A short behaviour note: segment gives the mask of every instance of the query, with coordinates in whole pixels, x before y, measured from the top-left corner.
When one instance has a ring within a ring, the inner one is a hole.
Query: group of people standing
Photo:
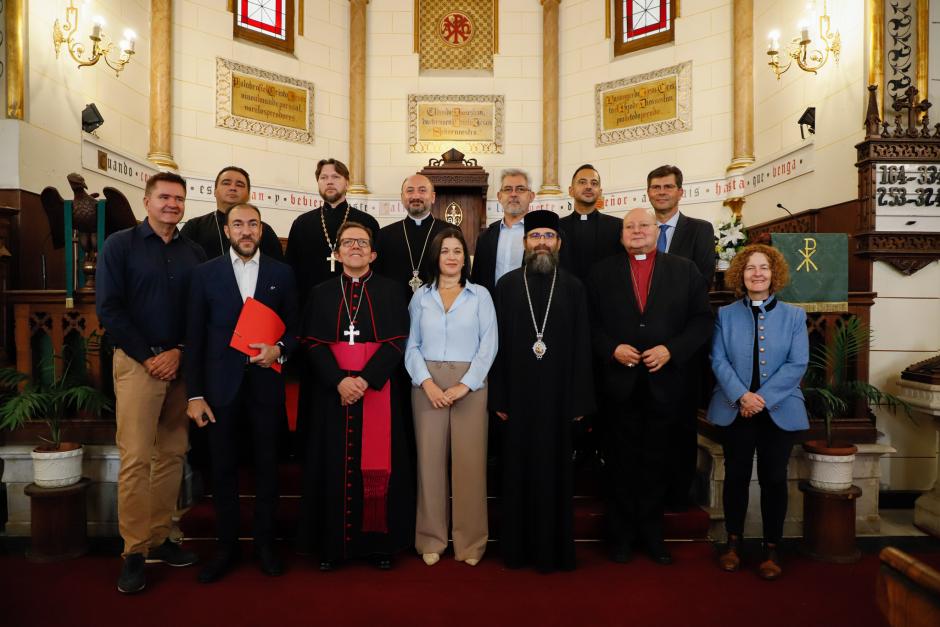
[[[708,417],[726,433],[728,542],[721,554],[721,568],[738,570],[751,460],[757,450],[767,551],[759,572],[770,579],[781,574],[777,549],[786,508],[786,465],[794,431],[807,427],[798,385],[807,361],[805,314],[773,298],[788,276],[782,256],[770,247],[748,247],[735,261],[725,280],[743,299],[712,315],[708,294],[715,265],[712,225],[679,213],[683,173],[673,165],[656,168],[646,179],[652,209],[634,209],[620,219],[602,213],[601,177],[589,163],[575,170],[569,190],[575,211],[564,219],[550,211],[528,211],[535,194],[526,171],[503,170],[496,195],[505,215],[479,234],[473,261],[462,231],[431,216],[436,193],[428,178],[415,174],[404,179],[400,195],[408,217],[384,227],[345,200],[350,173],[342,162],[324,158],[315,171],[323,206],[301,215],[292,223],[285,254],[250,197],[250,175],[239,167],[225,167],[215,179],[216,211],[177,227],[184,213],[186,182],[174,173],[159,173],[148,180],[143,201],[148,216],[140,225],[109,237],[99,255],[97,312],[115,347],[114,369],[120,473],[117,509],[125,562],[117,586],[124,593],[144,589],[146,562],[190,566],[197,556],[168,539],[188,438],[187,416],[207,433],[219,544],[198,575],[205,584],[222,578],[239,564],[238,432],[249,428],[255,471],[254,552],[261,571],[275,577],[285,570],[274,546],[279,434],[286,404],[283,365],[292,365],[300,383],[299,422],[304,468],[299,547],[316,555],[324,572],[357,557],[389,570],[397,553],[413,546],[430,567],[439,561],[453,538],[454,558],[474,567],[483,557],[488,541],[487,456],[489,433],[499,434],[501,503],[500,552],[507,567],[532,566],[543,572],[574,569],[573,454],[577,448],[597,449],[605,465],[609,556],[626,563],[637,545],[661,565],[673,562],[663,538],[663,509],[685,506],[694,470],[696,418],[710,338],[716,380]],[[250,357],[229,346],[243,307],[250,297],[275,311],[286,327],[275,343],[253,343]],[[575,424],[592,424],[588,442],[574,442]]]

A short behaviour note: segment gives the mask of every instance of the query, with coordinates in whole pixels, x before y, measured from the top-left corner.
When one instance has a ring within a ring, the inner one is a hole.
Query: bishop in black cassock
[[[406,384],[399,375],[409,328],[407,305],[399,286],[371,271],[367,261],[364,268],[345,263],[343,276],[323,282],[312,290],[305,313],[303,330],[314,375],[314,383],[303,490],[304,510],[309,516],[302,524],[318,526],[303,532],[313,535],[312,548],[318,551],[322,570],[329,570],[340,560],[368,556],[382,569],[390,568],[393,554],[414,543],[415,487],[404,422],[412,420],[401,411]],[[346,246],[344,240],[369,240],[364,229],[352,225],[340,232],[340,257],[363,255],[361,242]],[[344,396],[360,377],[364,388],[354,395],[354,402]],[[366,253],[374,259],[370,244]]]
[[[404,293],[409,300],[415,290],[429,280],[428,263],[428,251],[434,236],[449,225],[444,222],[436,219],[430,214],[435,198],[433,185],[427,177],[417,174],[405,179],[402,186],[401,199],[409,215],[405,218],[384,227],[380,230],[377,243],[378,256],[374,265],[374,270],[401,285]]]
[[[499,350],[490,375],[489,408],[502,418],[502,510],[500,548],[507,567],[516,568],[529,564],[544,572],[575,568],[575,549],[573,529],[573,491],[571,429],[574,421],[595,410],[586,292],[578,279],[557,266],[557,237],[552,243],[530,240],[533,229],[539,234],[558,231],[558,216],[548,211],[537,211],[526,214],[526,265],[505,275],[497,284],[495,301],[499,331]],[[542,333],[539,348],[537,333]]]

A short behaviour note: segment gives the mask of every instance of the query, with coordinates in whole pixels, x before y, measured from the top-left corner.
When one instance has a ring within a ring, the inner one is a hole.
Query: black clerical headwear
[[[536,210],[525,213],[524,221],[525,233],[528,234],[531,230],[541,228],[547,228],[552,229],[557,232],[559,231],[559,217],[555,212],[548,210]]]

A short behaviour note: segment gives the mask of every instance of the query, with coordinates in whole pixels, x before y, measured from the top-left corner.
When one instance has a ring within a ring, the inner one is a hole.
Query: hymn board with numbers
[[[914,273],[940,258],[940,123],[930,127],[928,118],[924,113],[930,105],[918,101],[916,88],[910,87],[904,100],[896,100],[894,108],[898,113],[894,126],[880,119],[876,104],[876,86],[869,86],[870,93],[865,140],[856,146],[859,178],[859,218],[855,254],[865,259],[885,262],[906,276]],[[907,116],[906,129],[904,123],[904,112]]]

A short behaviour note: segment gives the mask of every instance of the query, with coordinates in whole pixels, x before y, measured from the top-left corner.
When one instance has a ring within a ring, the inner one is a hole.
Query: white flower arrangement
[[[739,216],[732,214],[728,220],[718,222],[715,226],[715,232],[716,244],[715,249],[719,260],[730,262],[742,247],[747,238],[746,232],[742,224]]]

